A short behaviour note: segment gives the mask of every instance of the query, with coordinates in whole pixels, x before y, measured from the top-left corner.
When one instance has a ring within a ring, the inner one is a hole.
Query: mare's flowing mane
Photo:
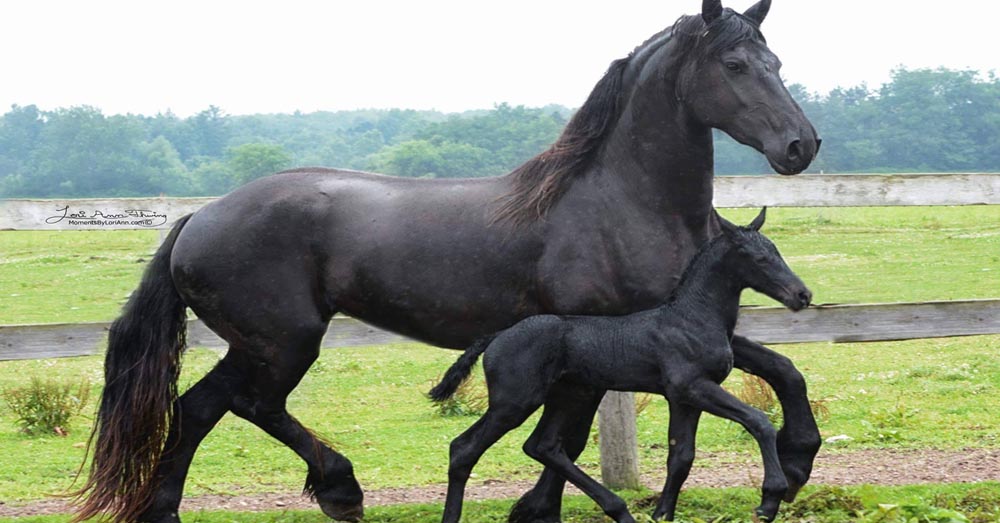
[[[518,226],[534,222],[543,216],[568,188],[576,176],[587,169],[620,116],[624,103],[624,73],[635,57],[673,40],[678,39],[680,54],[700,50],[699,60],[710,57],[745,40],[763,40],[763,36],[755,22],[739,13],[727,8],[722,15],[707,26],[699,15],[681,17],[674,25],[656,34],[637,47],[626,57],[614,61],[592,91],[585,102],[573,116],[557,140],[545,151],[530,159],[507,175],[512,181],[512,190],[502,198],[493,218],[497,222],[506,221]]]

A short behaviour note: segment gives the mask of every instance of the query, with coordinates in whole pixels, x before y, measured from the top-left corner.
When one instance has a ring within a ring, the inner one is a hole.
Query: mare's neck
[[[653,211],[666,214],[703,215],[712,209],[714,162],[713,138],[711,128],[696,122],[689,116],[684,104],[675,94],[682,61],[674,41],[667,42],[638,52],[624,72],[622,110],[617,122],[598,158],[598,165],[608,167],[607,171],[628,189],[629,197]]]

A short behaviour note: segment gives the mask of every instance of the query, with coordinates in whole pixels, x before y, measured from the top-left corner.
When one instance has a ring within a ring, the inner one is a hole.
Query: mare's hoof
[[[508,520],[508,523],[561,523],[561,518],[557,516],[539,517],[529,515],[522,513],[515,514],[512,512]]]
[[[516,519],[508,519],[508,523],[561,523],[561,517],[535,517],[519,515]]]
[[[823,441],[818,436],[802,438],[798,440],[793,439],[783,427],[779,432],[777,445],[780,464],[789,487],[788,491],[784,497],[784,501],[792,501],[802,487],[809,481],[815,458]]]
[[[803,485],[795,483],[789,482],[788,489],[783,497],[783,501],[787,503],[793,502],[796,498]]]
[[[508,523],[561,523],[561,518],[559,514],[544,514],[544,512],[551,512],[551,509],[540,509],[526,500],[530,494],[530,492],[515,503],[510,512],[508,518]]]
[[[176,512],[173,512],[156,516],[146,516],[148,515],[139,516],[138,521],[142,523],[180,523],[181,520]]]
[[[336,521],[357,522],[363,518],[364,514],[364,509],[363,504],[342,504],[325,502],[320,499],[318,502],[323,513],[330,518]]]

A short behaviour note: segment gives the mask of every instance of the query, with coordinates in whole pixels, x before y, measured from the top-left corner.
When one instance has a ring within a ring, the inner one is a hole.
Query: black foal
[[[702,410],[739,423],[759,442],[764,464],[762,503],[755,511],[760,519],[773,520],[788,486],[776,451],[776,431],[765,414],[742,403],[719,386],[733,368],[733,354],[730,344],[739,311],[740,294],[747,286],[769,296],[796,311],[808,306],[813,295],[788,267],[773,244],[758,231],[765,221],[765,209],[746,229],[723,221],[725,232],[704,246],[691,261],[671,299],[657,308],[619,317],[542,315],[530,317],[470,347],[429,394],[437,401],[450,397],[483,352],[490,408],[474,425],[451,442],[449,480],[443,523],[459,522],[465,486],[472,469],[484,452],[505,434],[520,425],[544,403],[544,414],[523,448],[528,455],[558,472],[597,502],[618,523],[635,522],[622,500],[578,468],[564,451],[560,434],[580,401],[604,390],[636,391],[662,393],[670,402],[668,477],[653,518],[673,519],[677,496],[694,460],[694,435]]]

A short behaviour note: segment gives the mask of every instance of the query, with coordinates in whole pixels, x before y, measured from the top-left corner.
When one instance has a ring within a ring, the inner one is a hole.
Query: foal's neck
[[[729,268],[726,254],[732,245],[723,238],[719,237],[703,248],[691,262],[673,296],[663,307],[668,316],[680,316],[715,328],[724,327],[728,335],[731,336],[738,317],[741,292],[747,285]]]

